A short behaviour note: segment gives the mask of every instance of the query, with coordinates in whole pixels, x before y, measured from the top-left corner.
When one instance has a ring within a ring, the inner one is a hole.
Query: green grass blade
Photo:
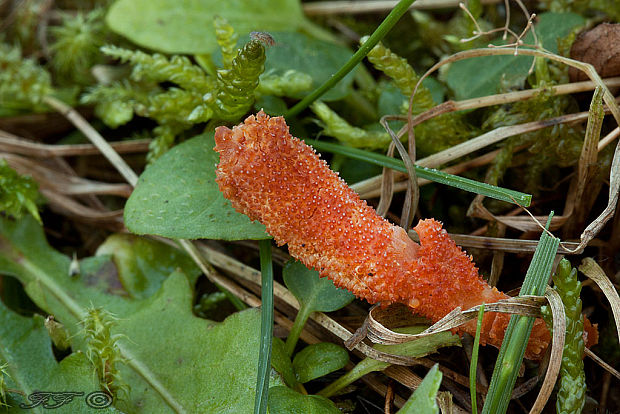
[[[285,118],[299,114],[304,109],[334,86],[352,70],[357,66],[368,53],[391,29],[406,12],[415,0],[401,0],[388,15],[368,39],[349,60],[346,64],[339,69],[332,77],[294,106],[285,114]]]
[[[261,342],[259,356],[259,361],[255,399],[254,414],[266,414],[268,401],[269,379],[271,368],[271,352],[273,333],[273,325],[274,321],[273,310],[273,273],[271,249],[271,240],[259,240],[260,253],[261,273],[261,297],[262,301],[261,312]]]
[[[531,195],[472,180],[462,177],[442,172],[438,170],[415,165],[415,168],[417,176],[425,179],[496,199],[512,203],[516,203],[527,208],[531,202]],[[400,172],[407,173],[407,170],[403,161],[398,159],[364,150],[316,140],[306,139],[305,142],[320,151],[324,151],[344,155],[348,157],[395,170]]]
[[[470,381],[470,394],[472,405],[472,414],[477,414],[477,410],[476,375],[478,359],[480,336],[482,325],[484,313],[484,303],[482,303],[479,312],[477,322],[476,332],[472,352],[472,358],[471,358],[469,375]]]
[[[535,319],[536,318],[513,315],[510,319],[495,367],[482,414],[504,414],[507,409],[529,338]],[[559,243],[559,239],[543,232],[521,289],[520,295],[543,295],[550,275]],[[548,229],[553,213],[549,217],[547,224]]]

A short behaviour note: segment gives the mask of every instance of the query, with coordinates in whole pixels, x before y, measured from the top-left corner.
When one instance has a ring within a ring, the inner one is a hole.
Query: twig
[[[97,155],[102,153],[94,144],[51,145],[28,141],[24,138],[18,137],[5,131],[0,130],[0,151],[9,152],[16,154],[25,155],[33,157],[47,158],[67,156]],[[118,153],[136,153],[147,152],[150,139],[137,140],[116,142],[110,142],[109,145]]]
[[[129,184],[135,187],[138,181],[138,177],[135,173],[102,136],[75,110],[61,101],[51,96],[47,96],[42,99],[46,104],[56,110],[74,124],[101,152],[113,165]]]

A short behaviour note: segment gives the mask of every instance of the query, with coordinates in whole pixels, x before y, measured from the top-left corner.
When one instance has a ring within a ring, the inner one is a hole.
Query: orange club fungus
[[[310,268],[318,270],[321,276],[327,276],[339,287],[347,289],[371,303],[403,303],[435,323],[457,306],[466,309],[479,304],[495,302],[509,297],[487,284],[480,276],[471,258],[455,244],[439,222],[433,219],[421,220],[415,228],[420,240],[420,245],[410,239],[403,228],[395,226],[376,214],[316,153],[312,148],[290,134],[284,117],[270,117],[261,111],[233,129],[218,127],[215,132],[215,150],[221,154],[216,174],[219,188],[236,210],[264,224],[279,246],[287,243],[290,254]],[[489,312],[484,315],[480,343],[500,347],[510,314]],[[537,318],[524,356],[530,359],[541,359],[549,343],[550,334],[542,320]],[[475,334],[475,320],[456,329],[458,333]],[[587,342],[594,343],[596,332],[586,319],[586,325],[591,333]]]

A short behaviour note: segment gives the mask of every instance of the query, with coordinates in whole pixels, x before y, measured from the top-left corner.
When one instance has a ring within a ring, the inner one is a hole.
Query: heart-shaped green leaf
[[[333,343],[325,342],[310,345],[305,348],[296,354],[293,361],[293,367],[299,382],[305,383],[343,368],[348,363],[349,359],[348,353],[344,348]]]
[[[288,96],[295,98],[302,98],[324,83],[346,63],[353,54],[351,50],[347,47],[322,40],[314,39],[302,33],[290,32],[281,32],[271,33],[276,42],[276,46],[266,49],[265,71],[263,77],[271,75],[281,75],[292,69],[310,75],[312,79],[312,86],[309,90]],[[341,99],[350,93],[355,72],[353,71],[348,74],[337,84],[320,98],[324,101],[331,101]]]
[[[246,216],[235,211],[228,200],[223,197],[215,180],[215,169],[219,161],[219,155],[213,150],[214,144],[213,133],[208,133],[193,138],[173,148],[161,157],[142,174],[136,187],[126,204],[124,216],[126,225],[130,231],[139,234],[154,234],[172,238],[195,239],[199,238],[233,240],[246,239],[264,239],[269,238],[264,226],[257,222],[253,222]]]
[[[218,49],[213,22],[215,15],[220,16],[228,20],[238,34],[245,34],[255,31],[293,30],[311,25],[304,17],[298,0],[183,0],[117,0],[110,8],[105,21],[112,30],[141,46],[168,53],[182,53],[193,54],[212,53]]]
[[[330,312],[342,308],[348,304],[354,299],[354,295],[349,291],[337,288],[332,281],[326,278],[319,278],[318,272],[309,269],[301,263],[296,261],[289,261],[285,266],[283,272],[284,281],[286,285],[300,303],[300,307],[293,326],[286,342],[286,348],[288,356],[292,356],[296,344],[302,329],[311,313],[315,311]]]
[[[336,287],[330,279],[319,277],[319,272],[309,269],[300,262],[296,261],[289,261],[285,266],[283,272],[284,281],[287,287],[299,301],[302,307],[309,309],[309,311],[331,312],[339,309],[350,303],[355,297],[351,292]]]
[[[490,56],[480,57],[458,61],[451,64],[446,76],[447,83],[459,100],[473,98],[498,93],[498,87],[501,83],[512,85],[520,83],[525,79],[532,62],[533,57],[523,56],[501,55],[503,56]],[[537,18],[536,33],[544,48],[554,53],[558,52],[557,40],[566,36],[575,28],[584,24],[585,20],[582,16],[572,13],[556,13],[549,12],[540,14]],[[533,44],[533,37],[530,32],[524,39],[525,44]]]

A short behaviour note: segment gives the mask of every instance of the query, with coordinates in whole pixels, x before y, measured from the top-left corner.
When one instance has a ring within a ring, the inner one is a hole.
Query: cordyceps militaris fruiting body
[[[417,313],[435,322],[457,307],[466,309],[479,304],[495,302],[508,297],[482,280],[472,260],[450,238],[439,222],[433,219],[421,220],[415,228],[420,238],[419,245],[409,238],[404,229],[393,225],[378,215],[306,144],[289,133],[287,124],[282,117],[271,117],[261,112],[234,128],[218,127],[215,133],[216,151],[220,152],[220,162],[216,172],[219,188],[235,209],[264,224],[279,245],[287,244],[291,255],[334,281],[336,286],[347,289],[371,303],[405,303]],[[480,342],[500,347],[510,314],[488,312],[484,316]],[[538,319],[534,326],[526,352],[528,359],[541,359],[549,343],[550,334],[542,320]],[[458,328],[457,332],[475,334],[475,320]]]

